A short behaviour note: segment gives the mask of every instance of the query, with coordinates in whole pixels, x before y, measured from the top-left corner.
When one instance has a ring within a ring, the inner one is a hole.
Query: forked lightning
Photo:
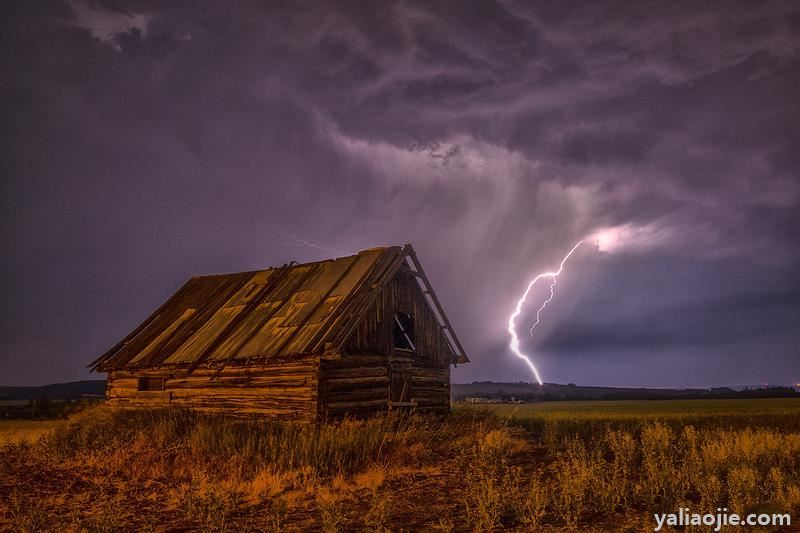
[[[517,303],[514,311],[509,318],[508,323],[508,331],[511,337],[510,346],[511,351],[518,357],[524,360],[530,368],[539,384],[542,385],[543,383],[538,371],[529,356],[524,353],[520,350],[520,340],[516,331],[515,321],[521,313],[523,305],[530,291],[533,287],[540,279],[549,278],[552,280],[549,297],[542,303],[541,307],[537,310],[535,323],[530,329],[530,335],[533,336],[534,330],[539,323],[541,313],[554,296],[554,288],[567,260],[584,241],[581,240],[570,250],[562,260],[557,271],[541,273],[531,280],[523,294]]]

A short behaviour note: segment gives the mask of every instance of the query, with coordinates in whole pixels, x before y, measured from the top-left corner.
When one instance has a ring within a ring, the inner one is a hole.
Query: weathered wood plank
[[[325,398],[328,406],[333,405],[339,402],[353,402],[370,400],[381,401],[386,401],[387,393],[387,387],[382,387],[380,388],[372,388],[338,392],[336,393],[327,393]]]
[[[308,386],[314,378],[309,374],[299,374],[297,375],[263,376],[251,377],[230,377],[217,379],[213,380],[200,378],[178,378],[168,379],[165,386],[168,388],[180,389],[209,388],[243,388],[254,389],[278,387]]]
[[[344,409],[354,411],[360,409],[373,407],[382,409],[387,407],[388,403],[388,399],[383,399],[379,400],[359,401],[329,402],[326,407],[330,410]]]
[[[338,388],[342,388],[366,383],[370,384],[381,383],[389,384],[389,378],[386,374],[381,376],[354,377],[329,379],[325,380],[325,384],[329,391]]]
[[[342,378],[367,377],[382,377],[388,375],[388,370],[385,363],[381,366],[369,367],[353,367],[332,369],[324,368],[324,380]]]

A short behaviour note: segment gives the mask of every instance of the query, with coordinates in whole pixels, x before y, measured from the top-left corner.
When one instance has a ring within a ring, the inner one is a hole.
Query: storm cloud
[[[709,385],[800,382],[800,254],[796,235],[800,226],[800,7],[790,2],[593,2],[167,2],[5,2],[0,10],[0,147],[2,243],[0,384],[33,384],[84,378],[86,364],[120,339],[192,275],[256,269],[383,245],[413,243],[473,362],[455,370],[454,380],[530,380],[526,366],[507,351],[506,319],[531,276],[554,267],[577,241],[610,230],[618,239],[608,250],[589,240],[572,258],[535,340],[524,340],[548,381],[616,385]],[[523,331],[535,311],[532,307],[519,320]],[[323,247],[297,246],[292,236]]]

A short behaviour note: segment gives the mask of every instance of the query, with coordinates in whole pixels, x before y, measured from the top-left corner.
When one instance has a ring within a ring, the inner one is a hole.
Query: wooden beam
[[[447,329],[449,332],[460,353],[456,355],[459,360],[463,358],[464,362],[469,362],[464,349],[453,328],[428,278],[425,273],[423,268],[415,252],[409,243],[406,246],[408,256],[411,260],[414,267],[419,274],[425,288],[441,319],[444,323],[442,329]]]
[[[412,275],[418,277],[422,277],[420,273],[411,269],[407,266],[403,265],[400,269],[401,272]]]
[[[417,405],[418,404],[414,401],[404,402],[393,401],[389,401],[388,404],[389,407],[416,407]]]

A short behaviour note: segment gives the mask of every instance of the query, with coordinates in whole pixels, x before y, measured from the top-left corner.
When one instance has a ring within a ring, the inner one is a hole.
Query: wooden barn
[[[91,369],[108,373],[107,396],[110,405],[135,407],[173,405],[208,411],[306,420],[347,415],[359,416],[401,408],[447,412],[450,402],[450,365],[469,361],[427,278],[411,245],[366,250],[351,256],[304,264],[294,264],[253,272],[193,277],[136,329],[90,365]]]

